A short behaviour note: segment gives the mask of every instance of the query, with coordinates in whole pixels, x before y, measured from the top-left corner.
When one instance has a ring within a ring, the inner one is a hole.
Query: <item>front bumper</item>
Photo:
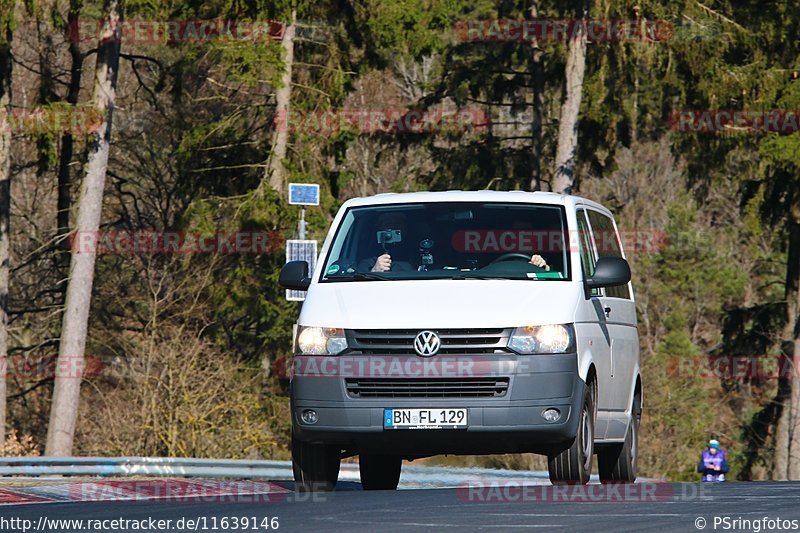
[[[295,367],[301,370],[293,375],[291,385],[292,417],[295,436],[304,441],[337,445],[353,453],[365,452],[398,454],[409,458],[443,454],[482,454],[522,452],[549,453],[569,445],[576,435],[585,385],[578,373],[577,356],[572,354],[521,356],[514,355],[462,356],[424,359],[413,356],[393,357],[386,365],[370,365],[370,357],[380,360],[382,356],[356,356],[358,360],[333,357],[296,357]],[[491,376],[508,379],[508,390],[500,397],[390,397],[372,398],[354,397],[347,391],[346,380],[365,376],[375,378],[374,368],[380,367],[383,377],[416,379],[430,375],[421,367],[423,361],[443,377],[463,378]],[[467,408],[469,427],[464,429],[385,430],[383,426],[384,408]],[[557,408],[562,414],[557,422],[546,422],[541,413],[548,408]],[[307,425],[299,416],[306,408],[317,412],[318,422]],[[454,374],[443,373],[448,361],[452,362],[448,370]]]

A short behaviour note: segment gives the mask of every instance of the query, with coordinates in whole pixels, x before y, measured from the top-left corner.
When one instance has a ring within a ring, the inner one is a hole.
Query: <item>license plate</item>
[[[443,409],[384,409],[384,429],[464,429],[468,427],[468,408],[445,408]]]

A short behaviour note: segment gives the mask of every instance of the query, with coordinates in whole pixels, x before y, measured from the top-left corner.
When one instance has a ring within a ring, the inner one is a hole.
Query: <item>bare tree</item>
[[[72,132],[68,131],[62,135],[58,169],[57,222],[58,237],[63,238],[69,233],[69,214],[71,206],[70,192],[71,188],[71,174],[70,165],[72,161],[74,149],[74,140]],[[74,107],[78,102],[81,85],[82,73],[84,58],[80,48],[80,40],[75,36],[70,36],[69,50],[71,63],[67,102]],[[68,33],[79,26],[80,10],[83,4],[82,0],[70,0],[68,19]],[[65,238],[62,244],[66,250],[67,242]]]
[[[800,376],[797,371],[800,366],[800,300],[800,198],[796,198],[789,215],[789,243],[785,294],[786,298],[786,321],[782,335],[781,374],[779,378],[778,391],[775,400],[781,407],[776,432],[774,468],[772,478],[778,480],[800,480]]]
[[[544,72],[544,52],[535,36],[531,42],[532,52],[531,65],[533,101],[533,113],[531,125],[532,144],[531,163],[531,174],[528,189],[532,191],[541,189],[542,130],[544,101],[544,87],[545,83]],[[531,18],[536,20],[539,16],[538,5],[538,0],[533,0],[530,10]]]
[[[282,76],[281,85],[276,92],[276,113],[277,119],[272,148],[266,171],[266,176],[271,187],[278,192],[284,191],[285,175],[284,161],[287,155],[290,124],[289,118],[292,87],[292,72],[294,60],[294,46],[296,27],[296,10],[292,9],[291,22],[285,29],[281,42],[284,54],[284,71]]]
[[[84,177],[80,192],[78,217],[76,228],[78,242],[82,234],[96,235],[100,225],[105,179],[107,170],[112,122],[121,45],[121,28],[123,13],[123,0],[104,0],[104,18],[98,50],[93,93],[93,105],[98,115],[103,117],[103,124],[94,132],[89,144]],[[96,249],[82,250],[79,245],[72,253],[57,367],[82,369],[84,357],[96,255]],[[69,456],[72,452],[79,402],[81,380],[79,376],[56,375],[45,454],[53,456]]]
[[[588,18],[590,0],[579,0],[579,5],[574,23],[574,29],[570,35],[565,77],[565,95],[561,110],[555,166],[555,173],[551,187],[552,191],[562,193],[571,193],[575,177],[575,157],[578,139],[578,118],[582,97],[582,88],[584,79],[587,41],[586,29],[584,24]]]
[[[14,2],[0,3],[1,8],[10,12],[0,12],[0,447],[5,441],[6,405],[6,377],[8,346],[8,306],[10,249],[9,245],[10,213],[11,147],[11,133],[7,116],[11,101],[12,75],[12,35],[10,17]]]

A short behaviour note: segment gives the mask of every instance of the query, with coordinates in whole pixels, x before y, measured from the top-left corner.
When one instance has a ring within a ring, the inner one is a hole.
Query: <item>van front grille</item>
[[[440,336],[441,346],[437,355],[487,355],[511,353],[507,346],[508,340],[511,333],[511,328],[486,328],[484,329],[431,329]],[[384,330],[345,330],[349,349],[348,353],[358,355],[416,355],[414,348],[414,339],[421,329],[388,329]]]
[[[501,378],[462,378],[440,379],[411,379],[395,378],[345,379],[348,396],[355,398],[490,398],[506,396],[509,385],[509,377]]]

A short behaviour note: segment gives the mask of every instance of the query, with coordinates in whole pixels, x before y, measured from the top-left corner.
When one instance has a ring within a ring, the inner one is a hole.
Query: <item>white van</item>
[[[364,489],[394,489],[398,485],[402,461],[440,454],[488,454],[531,452],[547,455],[551,482],[588,483],[595,452],[598,456],[599,476],[603,482],[632,482],[636,478],[637,445],[642,399],[638,334],[630,271],[611,212],[597,203],[574,196],[540,192],[451,191],[379,195],[348,200],[339,211],[323,245],[316,271],[309,277],[307,262],[288,262],[279,275],[282,287],[308,291],[298,322],[291,384],[292,452],[295,478],[301,490],[331,490],[336,483],[341,458],[358,455]]]

